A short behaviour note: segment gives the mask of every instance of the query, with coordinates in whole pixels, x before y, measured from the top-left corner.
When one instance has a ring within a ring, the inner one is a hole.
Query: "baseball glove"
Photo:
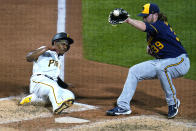
[[[128,12],[125,10],[121,8],[118,8],[114,9],[114,10],[110,12],[108,19],[109,23],[113,25],[120,24],[121,24],[130,16]]]

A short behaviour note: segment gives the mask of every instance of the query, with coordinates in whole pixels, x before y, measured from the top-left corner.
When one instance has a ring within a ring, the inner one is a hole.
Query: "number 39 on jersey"
[[[160,42],[158,41],[153,45],[150,47],[153,49],[154,53],[158,53],[159,51],[160,50],[164,48],[164,45]]]

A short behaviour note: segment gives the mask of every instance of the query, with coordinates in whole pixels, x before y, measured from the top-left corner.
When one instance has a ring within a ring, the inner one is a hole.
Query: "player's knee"
[[[65,89],[64,90],[64,97],[66,97],[66,99],[71,99],[75,100],[75,96],[74,93],[69,90]]]
[[[131,67],[129,69],[129,76],[136,77],[138,79],[139,76],[137,70],[136,71],[135,66]]]

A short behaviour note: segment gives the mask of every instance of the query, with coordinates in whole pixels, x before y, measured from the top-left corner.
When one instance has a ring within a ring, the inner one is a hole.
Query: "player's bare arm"
[[[129,17],[129,19],[128,17],[126,21],[125,19],[125,23],[127,23],[138,29],[142,31],[145,31],[146,30],[146,26],[144,22],[142,21],[136,20]]]
[[[55,47],[53,46],[43,46],[35,50],[28,53],[26,57],[26,60],[29,62],[36,61],[40,55],[47,51],[48,50],[55,50]]]

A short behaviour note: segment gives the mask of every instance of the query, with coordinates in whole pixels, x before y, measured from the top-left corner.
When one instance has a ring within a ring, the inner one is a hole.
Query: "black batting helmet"
[[[54,36],[52,39],[52,45],[54,45],[54,42],[58,40],[67,40],[69,45],[73,43],[74,42],[72,38],[70,38],[68,34],[64,32],[60,32],[62,33],[58,33],[55,35]]]

